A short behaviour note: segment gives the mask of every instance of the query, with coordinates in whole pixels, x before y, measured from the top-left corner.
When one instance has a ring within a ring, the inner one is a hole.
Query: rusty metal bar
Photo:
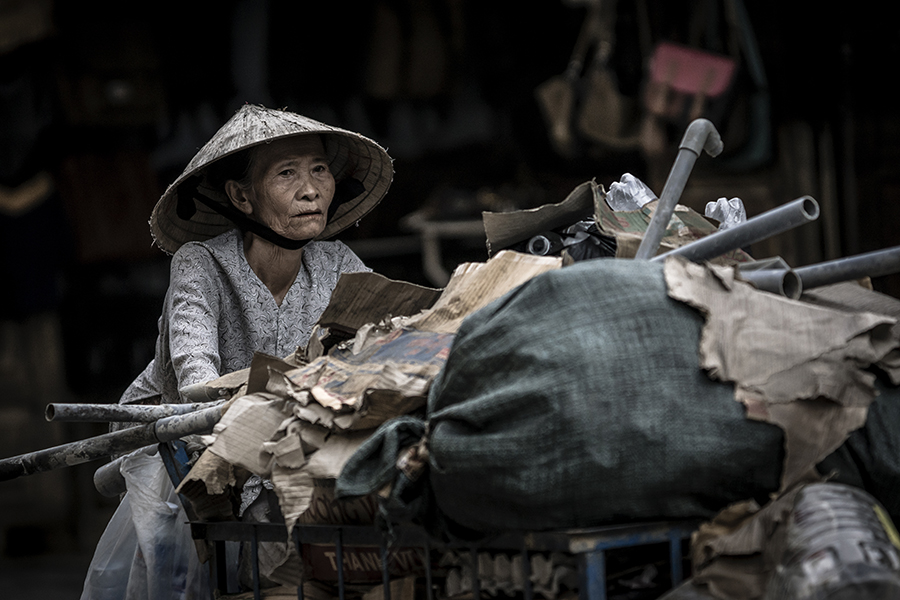
[[[129,422],[150,423],[166,417],[185,414],[213,406],[220,406],[225,400],[214,402],[179,404],[145,405],[127,404],[105,404],[51,403],[46,406],[45,417],[47,421],[84,422]]]
[[[129,452],[151,444],[171,441],[187,435],[211,432],[213,427],[221,418],[223,411],[223,406],[214,406],[182,415],[175,415],[150,423],[9,458],[0,460],[0,481],[6,481],[22,476],[80,464],[116,454]]]

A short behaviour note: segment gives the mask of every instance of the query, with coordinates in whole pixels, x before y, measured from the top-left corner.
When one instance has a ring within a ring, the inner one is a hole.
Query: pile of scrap
[[[331,490],[345,463],[378,426],[400,415],[423,414],[429,387],[445,363],[453,338],[463,319],[534,276],[562,266],[558,257],[540,257],[504,252],[488,262],[460,265],[443,292],[387,280],[374,272],[343,275],[310,346],[284,360],[258,354],[245,376],[246,380],[207,440],[209,445],[177,489],[191,501],[201,519],[232,519],[245,516],[234,512],[229,497],[242,494],[250,475],[262,479],[274,492],[287,529],[281,551],[271,550],[261,562],[262,574],[273,582],[297,586],[303,571],[292,544],[287,543],[288,533],[296,523],[371,524],[374,518],[371,499],[365,497],[352,504],[336,504]],[[223,385],[221,380],[207,384],[213,388]],[[314,551],[304,558],[314,562]],[[334,511],[322,510],[323,506],[335,507]]]
[[[870,493],[892,520],[900,519],[900,463],[896,428],[883,424],[900,422],[900,302],[866,287],[864,273],[845,271],[841,277],[770,294],[755,285],[752,259],[740,250],[691,263],[678,250],[721,235],[689,209],[676,206],[661,239],[673,250],[653,260],[595,260],[582,262],[536,277],[470,317],[459,328],[442,371],[432,387],[425,418],[403,417],[388,422],[366,441],[345,466],[335,486],[338,497],[352,498],[379,490],[390,492],[383,504],[394,519],[419,521],[437,536],[471,538],[508,530],[562,529],[645,520],[695,518],[707,519],[693,543],[695,581],[719,598],[758,599],[775,567],[761,552],[773,543],[798,490],[824,478],[856,484]],[[542,207],[529,214],[485,216],[489,236],[502,248],[547,229],[559,232],[560,213],[585,219],[585,198],[592,199],[597,230],[617,242],[618,253],[634,253],[657,207],[655,202],[636,212],[614,213],[605,204],[601,187],[588,181],[561,205]],[[810,198],[800,198],[791,207],[800,223],[817,214]],[[491,235],[490,220],[519,226],[518,236]],[[884,274],[879,255],[864,258],[874,275]],[[420,497],[433,498],[437,511],[422,513]],[[797,273],[841,271],[826,263]],[[412,470],[397,467],[397,456],[414,458]],[[783,282],[793,270],[777,265],[772,270]],[[888,252],[897,271],[897,248]]]

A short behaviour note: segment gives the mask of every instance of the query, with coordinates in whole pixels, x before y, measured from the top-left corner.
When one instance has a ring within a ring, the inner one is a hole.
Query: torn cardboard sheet
[[[465,317],[533,277],[561,266],[561,259],[502,252],[486,263],[462,264],[432,307],[411,316],[381,315],[379,320],[360,325],[350,313],[357,309],[353,299],[338,297],[326,312],[334,322],[357,328],[355,337],[331,348],[327,353],[305,364],[298,360],[288,361],[266,356],[256,356],[246,378],[249,395],[235,399],[215,429],[209,451],[221,459],[272,480],[289,528],[308,510],[317,480],[337,477],[349,457],[377,426],[389,419],[419,409],[424,403],[431,383],[446,360],[456,329]],[[369,274],[346,280],[343,292],[352,295],[351,283],[368,286]],[[419,308],[423,295],[403,306]],[[374,290],[389,285],[376,277]],[[206,474],[192,472],[189,476],[199,480]]]
[[[407,327],[421,331],[427,331],[439,333],[455,333],[465,317],[527,281],[536,276],[562,266],[562,258],[536,256],[507,251],[501,251],[485,263],[465,263],[456,268],[447,286],[433,307],[412,318],[406,323]]]
[[[344,465],[350,457],[368,437],[370,432],[364,431],[330,436],[323,446],[313,453],[305,464],[298,468],[282,466],[277,461],[272,470],[271,477],[288,529],[293,526],[312,504],[316,480],[326,479],[336,479]]]
[[[273,468],[273,481],[289,528],[308,509],[312,494],[312,482],[318,478],[336,477],[349,457],[375,427],[393,417],[409,413],[423,406],[431,383],[445,362],[456,330],[465,317],[534,276],[560,266],[559,258],[536,257],[504,251],[486,263],[468,264],[460,266],[435,305],[413,317],[360,328],[354,340],[341,344],[304,367],[283,373],[271,372],[267,392],[290,399],[294,417],[302,422],[328,428],[332,432],[326,443],[327,451],[320,447],[301,468],[291,468],[281,464]]]
[[[775,567],[780,559],[785,540],[786,524],[797,494],[802,486],[798,485],[776,499],[761,507],[752,500],[735,504],[721,511],[712,521],[702,524],[691,538],[691,555],[694,584],[707,587],[713,597],[731,600],[758,600],[764,597],[768,582]]]
[[[735,398],[746,406],[748,417],[779,425],[785,432],[786,457],[781,489],[787,489],[842,443],[850,432],[865,423],[866,409],[875,395],[874,376],[863,369],[873,364],[878,365],[900,342],[891,332],[895,321],[889,317],[867,313],[845,313],[758,291],[748,284],[735,279],[734,269],[694,264],[682,259],[665,260],[664,272],[670,296],[700,310],[706,317],[700,343],[700,365],[715,379],[734,382]]]
[[[593,190],[603,194],[603,188],[592,181],[578,185],[561,203],[543,205],[537,208],[503,212],[484,211],[482,215],[487,241],[487,248],[489,256],[541,233],[570,225],[579,221],[592,218],[594,210]]]
[[[326,354],[335,345],[355,336],[361,329],[374,327],[392,329],[398,326],[399,322],[432,306],[441,294],[440,290],[400,281],[391,280],[373,272],[342,274],[325,310],[317,323],[306,347],[298,348],[293,358],[298,367]]]
[[[270,472],[273,458],[263,447],[263,442],[271,440],[290,414],[284,399],[271,394],[259,393],[244,396],[236,399],[213,429],[215,440],[208,450],[228,462],[244,468],[253,473],[263,476]]]
[[[389,279],[379,274],[370,272],[346,273],[341,275],[327,307],[318,321],[319,327],[336,328],[353,334],[361,327],[370,323],[377,323],[389,317],[411,316],[431,307],[440,296],[441,290]]]
[[[362,329],[352,344],[341,344],[304,367],[286,372],[282,379],[270,378],[269,392],[282,394],[308,407],[310,399],[334,412],[326,426],[333,424],[342,429],[378,426],[367,419],[361,424],[356,422],[367,416],[375,398],[382,404],[381,409],[386,408],[385,403],[398,406],[389,412],[396,417],[398,409],[407,412],[423,405],[430,384],[445,362],[453,335],[398,328],[372,336],[372,329]]]
[[[891,333],[892,337],[900,338],[900,300],[890,296],[874,291],[855,282],[843,282],[806,291],[801,297],[802,301],[832,309],[850,313],[868,312],[888,316],[896,320]],[[900,385],[900,348],[891,351],[878,365],[887,373],[893,385]]]

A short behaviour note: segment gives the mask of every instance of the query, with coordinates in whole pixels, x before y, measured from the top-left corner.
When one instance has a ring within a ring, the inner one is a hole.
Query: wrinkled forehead
[[[320,135],[316,134],[311,134],[279,139],[253,147],[252,164],[257,168],[264,170],[273,163],[291,159],[297,159],[326,160],[325,148]]]

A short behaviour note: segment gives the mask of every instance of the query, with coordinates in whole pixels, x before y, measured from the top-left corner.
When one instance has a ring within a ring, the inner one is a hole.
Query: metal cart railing
[[[579,600],[607,600],[607,551],[617,549],[664,543],[668,545],[669,580],[672,588],[683,580],[683,544],[698,527],[699,521],[671,521],[627,524],[561,531],[507,532],[473,544],[436,542],[422,528],[406,524],[393,526],[389,533],[372,526],[346,525],[296,525],[292,532],[292,540],[302,561],[305,544],[334,544],[338,600],[345,600],[346,578],[343,555],[345,546],[364,545],[379,548],[384,600],[391,600],[388,553],[390,547],[418,548],[422,553],[425,576],[426,600],[434,600],[431,550],[469,551],[472,561],[472,593],[474,600],[481,599],[478,569],[478,552],[499,551],[522,554],[523,600],[533,600],[529,554],[536,552],[564,552],[577,558]],[[224,522],[205,522],[193,519],[189,523],[193,539],[211,542],[210,570],[211,586],[217,593],[237,592],[234,574],[229,578],[227,542],[249,543],[254,600],[262,598],[258,559],[260,542],[285,542],[286,532],[284,523]],[[187,457],[180,441],[160,444],[160,455],[175,486],[188,474]],[[183,500],[189,520],[194,517],[190,502]],[[297,587],[297,600],[304,600],[303,585]]]
[[[696,528],[696,522],[653,522],[564,531],[540,532],[508,532],[473,546],[462,544],[437,544],[421,528],[407,525],[395,527],[391,533],[391,544],[419,548],[424,555],[426,599],[433,600],[433,582],[431,562],[428,558],[433,549],[454,549],[471,551],[474,571],[472,593],[476,600],[482,596],[479,584],[477,553],[484,551],[522,552],[522,579],[525,583],[524,600],[533,600],[534,594],[530,581],[529,554],[533,552],[565,552],[577,557],[580,600],[607,600],[606,551],[615,549],[667,542],[669,551],[669,575],[672,588],[683,580],[683,543]],[[226,562],[226,542],[246,542],[250,544],[253,569],[253,584],[254,598],[261,598],[258,552],[259,542],[285,541],[285,528],[283,524],[230,522],[190,522],[191,532],[194,539],[211,541],[212,555],[210,559],[211,579],[216,590],[227,593],[229,584]],[[371,526],[297,525],[293,532],[293,542],[302,558],[304,544],[334,544],[338,577],[337,586],[339,600],[345,600],[346,577],[343,556],[345,545],[371,545],[380,549],[384,600],[390,600],[391,595],[388,562],[389,543],[386,534]],[[303,587],[297,587],[297,600],[304,600]]]

